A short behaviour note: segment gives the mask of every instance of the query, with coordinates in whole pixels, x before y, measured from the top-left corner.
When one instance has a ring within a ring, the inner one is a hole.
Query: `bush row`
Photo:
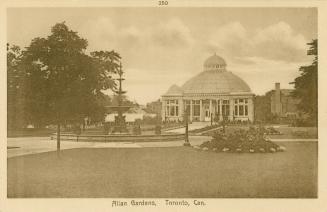
[[[225,132],[219,131],[215,132],[211,141],[207,141],[203,143],[198,147],[194,147],[203,150],[209,150],[227,152],[269,152],[284,151],[285,147],[280,146],[267,139],[266,135],[267,129],[260,127],[256,128],[251,126],[249,130],[245,130],[241,129],[229,134],[223,133]]]

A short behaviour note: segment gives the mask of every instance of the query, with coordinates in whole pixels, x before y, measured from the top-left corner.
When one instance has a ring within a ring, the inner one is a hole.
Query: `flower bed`
[[[252,127],[248,130],[239,130],[229,134],[226,134],[221,131],[215,132],[211,141],[207,141],[201,144],[197,149],[201,149],[206,151],[209,150],[220,152],[235,152],[242,153],[247,152],[251,153],[260,152],[260,153],[269,152],[285,151],[285,147],[280,146],[274,143],[266,138],[266,129],[262,128],[256,128]]]

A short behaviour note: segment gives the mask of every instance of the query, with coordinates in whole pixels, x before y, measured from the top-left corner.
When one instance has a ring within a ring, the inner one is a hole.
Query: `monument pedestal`
[[[124,116],[120,114],[120,115],[115,116],[115,123],[112,133],[115,134],[128,134],[128,130],[126,125],[125,116]]]

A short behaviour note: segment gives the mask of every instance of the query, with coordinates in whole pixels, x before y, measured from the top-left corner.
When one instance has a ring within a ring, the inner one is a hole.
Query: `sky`
[[[274,88],[275,82],[281,82],[281,88],[292,88],[291,82],[300,74],[298,67],[312,63],[312,57],[306,55],[308,46],[306,44],[317,37],[317,10],[313,8],[198,8],[116,8],[8,8],[7,13],[7,39],[10,44],[18,45],[23,48],[28,46],[33,38],[49,36],[52,25],[65,21],[69,28],[77,32],[82,37],[88,40],[87,52],[98,50],[116,50],[121,56],[126,80],[123,85],[130,100],[143,104],[159,99],[161,95],[165,93],[171,85],[176,84],[180,86],[189,79],[203,71],[203,61],[215,53],[226,60],[228,70],[241,77],[250,87],[253,93],[260,95]]]

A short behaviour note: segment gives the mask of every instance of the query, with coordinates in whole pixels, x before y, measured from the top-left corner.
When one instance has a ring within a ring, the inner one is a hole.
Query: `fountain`
[[[115,116],[115,120],[112,132],[114,134],[128,134],[128,130],[126,125],[125,116],[122,114],[127,111],[132,107],[130,106],[123,105],[123,96],[121,96],[127,92],[125,91],[123,91],[122,88],[122,81],[125,80],[122,76],[124,72],[123,73],[121,62],[119,67],[118,74],[119,78],[115,80],[117,80],[119,84],[119,86],[118,90],[113,91],[117,94],[118,100],[118,105],[114,106],[107,106],[107,107],[110,111],[117,112],[117,115]]]

